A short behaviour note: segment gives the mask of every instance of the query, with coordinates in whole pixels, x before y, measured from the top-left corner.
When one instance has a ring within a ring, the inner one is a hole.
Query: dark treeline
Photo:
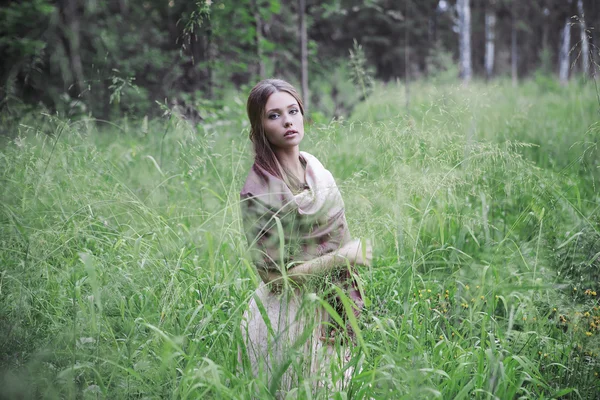
[[[200,110],[203,104],[216,104],[229,89],[251,84],[261,77],[280,76],[300,85],[303,65],[307,65],[308,82],[314,93],[308,100],[313,105],[320,106],[325,93],[332,104],[328,110],[334,114],[344,113],[348,106],[343,83],[360,75],[385,80],[412,79],[443,74],[468,80],[472,76],[486,78],[512,75],[515,81],[537,72],[559,76],[564,81],[575,74],[592,74],[598,39],[594,29],[600,19],[600,6],[598,0],[363,0],[238,0],[234,1],[208,0],[189,1],[175,0],[22,0],[6,2],[0,9],[0,82],[2,111],[14,112],[28,106],[42,106],[54,112],[88,114],[98,118],[109,119],[128,114],[158,114],[161,109],[157,103]],[[301,51],[300,16],[304,16],[307,35],[306,54]]]

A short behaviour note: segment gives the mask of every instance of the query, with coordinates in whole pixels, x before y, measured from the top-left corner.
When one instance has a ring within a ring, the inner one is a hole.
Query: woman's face
[[[303,116],[300,110],[298,103],[294,97],[288,93],[283,91],[273,93],[267,100],[263,117],[263,125],[266,137],[269,142],[274,148],[281,149],[291,148],[299,145],[302,140],[304,135]]]

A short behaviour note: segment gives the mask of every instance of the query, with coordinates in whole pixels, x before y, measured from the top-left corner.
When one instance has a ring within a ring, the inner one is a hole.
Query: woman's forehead
[[[288,106],[298,105],[297,100],[293,96],[286,92],[281,91],[273,93],[268,99],[265,106],[265,110],[268,111],[272,109],[282,109],[290,107]]]

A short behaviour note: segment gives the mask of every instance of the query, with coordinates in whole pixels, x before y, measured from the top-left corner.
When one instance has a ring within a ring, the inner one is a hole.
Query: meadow
[[[600,391],[600,158],[600,102],[594,82],[574,82],[562,88],[548,78],[538,77],[513,88],[508,81],[474,82],[468,86],[420,81],[412,86],[408,113],[402,84],[381,85],[345,119],[307,124],[303,149],[317,156],[336,178],[346,204],[346,214],[352,235],[374,241],[374,265],[359,270],[368,304],[358,324],[360,340],[352,350],[356,367],[351,385],[340,392],[311,391],[313,377],[307,376],[288,397],[301,399],[438,398],[598,398]],[[247,365],[238,363],[237,346],[242,344],[239,320],[260,279],[247,258],[247,246],[240,219],[239,192],[252,161],[245,111],[245,93],[231,93],[224,108],[203,111],[204,121],[195,129],[174,115],[157,120],[125,119],[108,123],[38,114],[24,120],[0,148],[0,398],[173,398],[270,398],[273,388],[251,376]]]

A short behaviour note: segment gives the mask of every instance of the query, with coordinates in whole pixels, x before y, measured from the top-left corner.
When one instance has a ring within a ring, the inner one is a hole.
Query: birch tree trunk
[[[580,22],[581,36],[581,49],[582,71],[584,77],[588,77],[590,73],[590,54],[589,41],[588,36],[586,30],[585,15],[583,5],[583,0],[578,0],[577,5]]]
[[[471,32],[470,0],[457,0],[457,9],[459,20],[459,49],[460,77],[465,82],[469,82],[472,77],[471,45]]]
[[[570,28],[570,24],[569,17],[566,17],[561,35],[561,39],[559,55],[559,79],[562,84],[567,84],[569,77],[569,54],[571,35]]]
[[[307,33],[305,17],[305,9],[306,5],[305,0],[298,0],[299,26],[300,47],[301,63],[301,84],[302,96],[305,110],[309,108],[308,74]]]
[[[485,37],[486,41],[485,54],[485,63],[486,77],[488,80],[492,77],[494,65],[495,47],[495,33],[496,17],[493,0],[488,2],[488,6],[486,10],[485,19]]]

